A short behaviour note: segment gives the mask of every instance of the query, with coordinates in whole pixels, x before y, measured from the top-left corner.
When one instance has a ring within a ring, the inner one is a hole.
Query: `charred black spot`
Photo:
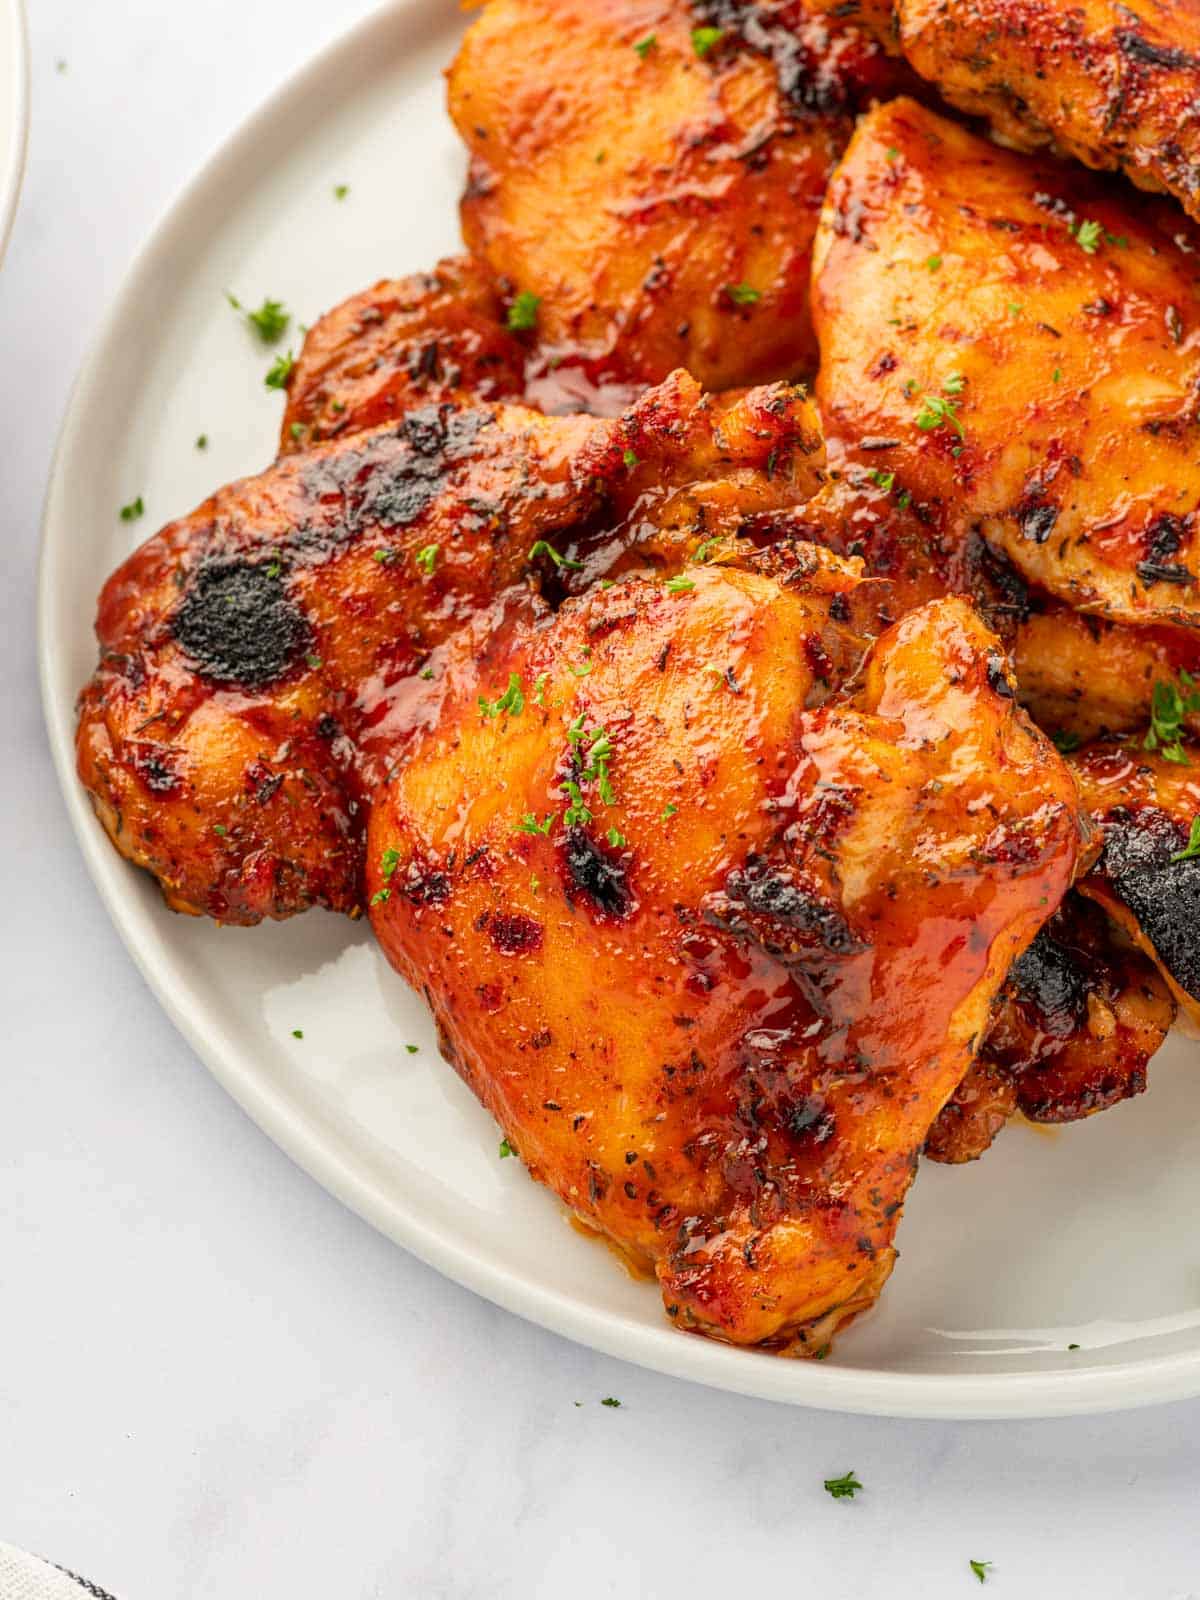
[[[284,587],[278,562],[220,561],[205,562],[197,570],[173,620],[173,634],[200,674],[217,682],[260,688],[280,678],[298,662],[312,643],[309,624]]]
[[[1122,53],[1131,62],[1155,68],[1185,70],[1195,70],[1200,68],[1200,59],[1186,51],[1179,48],[1154,44],[1133,29],[1117,29],[1114,34],[1114,39]]]
[[[583,829],[575,828],[568,831],[564,848],[564,855],[570,886],[583,892],[598,910],[611,917],[622,918],[628,914],[632,901],[625,867]]]
[[[1148,561],[1139,561],[1136,569],[1139,576],[1147,586],[1162,582],[1178,585],[1189,585],[1195,581],[1194,574],[1187,567],[1177,564],[1165,564]]]
[[[1018,507],[1017,520],[1022,536],[1026,539],[1039,545],[1046,542],[1054,528],[1058,515],[1058,506],[1048,502],[1039,502]]]
[[[1031,612],[1029,590],[1022,577],[1003,553],[993,548],[977,534],[969,535],[965,551],[967,587],[990,627],[1003,634],[1006,619],[1013,618],[1020,622],[1026,621]]]
[[[1170,558],[1178,552],[1188,533],[1187,523],[1173,514],[1164,512],[1155,517],[1146,528],[1146,557],[1137,564],[1137,573],[1147,585],[1159,582],[1189,584],[1195,580],[1191,571],[1184,565],[1171,562]]]
[[[1036,1012],[1039,1028],[1057,1038],[1068,1038],[1082,1023],[1087,1013],[1088,975],[1081,966],[1078,953],[1055,940],[1049,929],[1043,928],[1010,970],[1007,986],[1013,997]]]
[[[727,876],[723,895],[710,897],[708,907],[715,920],[739,932],[753,931],[770,952],[781,955],[797,953],[797,941],[814,944],[823,952],[836,955],[848,954],[862,948],[840,909],[815,891],[797,882],[792,870],[752,855],[743,867],[733,869]]]
[[[495,914],[489,919],[487,932],[493,945],[501,954],[516,955],[532,953],[541,948],[543,936],[542,926],[534,920],[522,914]]]
[[[1186,833],[1168,814],[1148,806],[1136,809],[1116,808],[1105,821],[1105,846],[1097,868],[1107,876],[1115,893],[1127,906],[1169,973],[1188,994],[1200,996],[1200,857],[1172,863],[1171,857],[1186,845]]]

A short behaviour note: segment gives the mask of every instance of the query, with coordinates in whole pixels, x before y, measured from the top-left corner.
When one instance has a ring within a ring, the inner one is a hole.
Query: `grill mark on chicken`
[[[814,890],[799,883],[791,870],[751,856],[743,867],[731,869],[726,878],[723,892],[709,897],[706,909],[717,924],[738,933],[752,933],[772,955],[795,955],[802,949],[817,949],[835,955],[849,954],[866,948],[855,936],[840,909]]]
[[[197,671],[214,682],[260,689],[282,677],[295,666],[312,641],[308,623],[285,590],[278,562],[209,559],[198,567],[171,625],[174,637],[194,662]]]

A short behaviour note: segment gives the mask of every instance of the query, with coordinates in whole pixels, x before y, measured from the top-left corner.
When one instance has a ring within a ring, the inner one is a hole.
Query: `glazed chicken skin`
[[[470,152],[470,174],[461,212],[465,242],[535,315],[552,402],[577,367],[577,394],[590,405],[604,404],[594,391],[655,383],[679,365],[711,389],[796,377],[813,366],[816,353],[807,309],[812,239],[828,177],[850,136],[858,108],[910,81],[874,42],[792,3],[769,29],[696,32],[709,13],[679,0],[487,0],[448,74],[450,113]]]
[[[1055,1124],[1083,1119],[1146,1090],[1148,1064],[1163,1042],[1176,1014],[1175,1000],[1153,964],[1138,951],[1116,945],[1108,920],[1096,905],[1072,892],[1009,972],[994,1005],[988,1036],[976,1061],[932,1127],[924,1151],[932,1159],[953,1164],[979,1158],[1017,1109],[1030,1121]]]
[[[894,7],[881,0],[868,0],[849,11],[835,0],[820,3],[855,20],[898,51],[958,109],[987,119],[1005,144],[1030,150],[1049,145],[1091,167],[1122,170],[1140,188],[1172,194],[1193,217],[1200,218],[1200,11],[1195,0],[1144,0],[1134,10],[1114,0],[896,0]]]
[[[398,421],[407,411],[444,402],[463,404],[522,398],[527,349],[504,325],[504,306],[490,275],[468,256],[443,260],[433,271],[397,280],[385,280],[339,304],[310,327],[287,382],[288,401],[281,430],[280,454],[296,453],[315,443],[356,433],[389,421]]]
[[[862,655],[854,563],[798,546],[788,573],[777,549],[771,575],[741,567],[697,568],[685,587],[633,579],[567,602],[547,628],[516,627],[479,682],[460,685],[371,812],[367,877],[374,930],[397,969],[430,999],[447,1056],[498,1121],[529,1170],[638,1268],[655,1273],[675,1324],[736,1343],[819,1354],[837,1326],[872,1303],[891,1269],[899,1215],[929,1126],[966,1071],[1005,973],[1070,885],[1079,834],[1074,786],[1059,757],[1020,712],[998,643],[964,602],[947,599],[909,614]]]
[[[1027,583],[1077,609],[1127,623],[1196,627],[1200,480],[1196,397],[1200,376],[1200,307],[1196,258],[1089,178],[1056,164],[1006,152],[907,100],[868,113],[832,181],[816,245],[813,304],[823,360],[817,390],[832,459],[884,476],[949,546],[958,546],[975,526]]]
[[[811,494],[821,480],[820,439],[812,406],[799,391],[777,386],[713,402],[683,374],[647,394],[621,419],[548,418],[518,406],[426,406],[393,423],[291,455],[257,477],[234,483],[145,543],[108,580],[99,603],[100,665],[79,700],[78,771],[116,848],[156,876],[171,907],[235,924],[288,916],[316,904],[355,915],[362,905],[362,833],[369,799],[414,727],[432,718],[453,672],[447,646],[465,634],[476,659],[508,613],[530,614],[621,564],[685,564],[697,544],[735,537],[747,522]]]

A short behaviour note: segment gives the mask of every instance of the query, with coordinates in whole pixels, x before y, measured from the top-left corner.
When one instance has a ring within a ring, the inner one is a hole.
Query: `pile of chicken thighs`
[[[100,664],[79,700],[78,771],[117,850],[156,877],[171,908],[243,925],[319,907],[369,919],[387,958],[432,1006],[446,1057],[493,1115],[530,1173],[659,1287],[678,1327],[790,1354],[824,1354],[837,1327],[872,1305],[891,1271],[904,1199],[920,1161],[977,1158],[1015,1112],[1045,1123],[1083,1118],[1137,1093],[1178,1008],[1200,1004],[1200,367],[1200,0],[1127,6],[1108,0],[859,0],[486,0],[449,71],[450,112],[469,151],[461,257],[364,291],[316,323],[291,374],[278,459],[155,534],[111,576],[99,599]]]

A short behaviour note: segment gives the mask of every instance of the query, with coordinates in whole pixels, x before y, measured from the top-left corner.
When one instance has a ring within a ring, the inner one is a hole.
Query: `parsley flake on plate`
[[[852,1469],[839,1477],[824,1480],[824,1487],[833,1499],[853,1498],[863,1487]]]

